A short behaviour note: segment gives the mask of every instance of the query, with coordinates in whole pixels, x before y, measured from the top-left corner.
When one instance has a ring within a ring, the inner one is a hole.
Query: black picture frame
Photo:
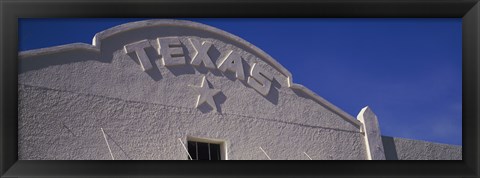
[[[18,0],[20,1],[0,0],[0,16],[1,22],[0,37],[0,87],[0,177],[82,177],[119,176],[132,177],[136,176],[181,177],[238,177],[243,176],[266,177],[358,177],[400,176],[431,177],[479,177],[479,120],[480,108],[478,104],[480,100],[479,89],[480,35],[480,4],[478,0],[426,0],[422,1],[412,0],[345,0],[287,1],[271,0],[253,1],[249,0],[231,1],[215,1],[211,0],[195,1],[137,1],[131,0],[118,2],[112,1],[75,0],[65,1],[48,0],[34,1]],[[81,17],[85,18],[104,17],[155,17],[160,18],[209,17],[370,17],[393,18],[397,17],[426,18],[449,17],[462,18],[462,78],[463,160],[459,161],[212,161],[208,162],[194,161],[32,161],[18,160],[17,130],[18,84],[18,18],[57,18],[60,17]]]

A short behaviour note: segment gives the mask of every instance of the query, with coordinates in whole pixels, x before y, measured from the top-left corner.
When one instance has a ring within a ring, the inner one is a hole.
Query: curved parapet
[[[141,31],[150,28],[154,28],[177,27],[201,31],[207,31],[211,33],[222,37],[238,46],[242,47],[242,49],[249,49],[256,55],[270,64],[283,74],[289,77],[289,87],[291,84],[291,73],[279,63],[269,55],[263,51],[252,44],[248,42],[237,36],[214,27],[190,21],[180,20],[163,19],[161,20],[148,20],[128,23],[117,26],[111,28],[98,33],[95,35],[92,41],[93,46],[101,47],[103,41],[110,38],[123,33],[131,33],[135,31]],[[180,34],[177,31],[176,34]],[[185,36],[185,33],[181,34]]]
[[[79,43],[65,45],[26,51],[19,53],[20,59],[26,59],[38,56],[53,54],[69,53],[80,50],[85,51],[91,54],[90,59],[106,62],[112,61],[113,56],[113,52],[123,48],[125,54],[137,57],[142,70],[149,72],[155,64],[149,61],[146,48],[152,47],[157,52],[164,66],[174,66],[191,64],[194,65],[204,65],[208,68],[214,70],[218,69],[222,72],[232,72],[236,73],[236,79],[240,80],[253,88],[266,97],[271,93],[269,88],[275,88],[275,84],[274,80],[277,80],[279,87],[285,86],[304,96],[312,100],[340,116],[342,118],[357,127],[361,126],[360,122],[350,115],[302,85],[293,83],[292,78],[292,74],[284,67],[269,55],[252,44],[239,37],[219,29],[206,25],[190,21],[180,20],[160,19],[162,20],[148,20],[128,23],[113,27],[98,33],[93,38],[92,45]],[[204,57],[211,54],[210,47],[218,44],[209,45],[204,43],[210,39],[214,39],[225,43],[219,45],[232,45],[254,55],[266,64],[257,64],[253,59],[245,59],[240,52],[234,51],[217,51],[215,57]],[[173,57],[165,57],[165,53],[175,52],[175,47],[180,48],[183,43],[183,53],[184,57],[174,57],[177,54],[168,54]],[[42,67],[37,64],[31,65],[21,65],[20,72]],[[177,39],[170,39],[171,36],[186,36],[187,38],[179,40]],[[248,64],[246,65],[234,65],[239,62]],[[201,38],[200,39],[188,38],[192,36]],[[168,43],[165,47],[161,45]],[[184,59],[189,57],[189,61]],[[239,55],[233,55],[237,52]],[[216,56],[217,60],[213,60]]]

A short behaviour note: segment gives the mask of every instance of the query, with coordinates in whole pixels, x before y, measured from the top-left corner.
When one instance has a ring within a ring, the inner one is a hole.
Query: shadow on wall
[[[108,139],[108,140],[113,142],[115,146],[119,148],[120,150],[128,160],[132,160],[132,159],[117,141],[106,132],[104,132]]]
[[[217,109],[216,112],[222,113],[221,104],[223,104],[226,100],[226,96],[223,92],[219,92],[218,94],[213,97],[213,98],[216,102],[215,103]],[[203,113],[207,113],[214,110],[216,108],[213,108],[207,104],[205,103],[204,103],[197,107]]]
[[[223,92],[220,91],[219,93],[213,96],[213,98],[216,102],[215,101],[216,112],[222,113],[221,104],[223,104],[226,100],[227,99]],[[206,113],[211,111],[215,109],[210,106],[209,107],[206,103],[202,103],[198,108],[202,113]],[[207,84],[209,88],[214,88],[211,83],[207,80]]]
[[[150,70],[144,71],[155,81],[159,81],[163,78],[161,74],[160,70],[156,64],[156,62],[160,62],[157,60],[159,57],[159,56],[157,52],[156,52],[154,48],[145,48],[145,51],[151,64],[152,64],[152,69]],[[139,66],[140,66],[139,60],[138,59],[135,53],[128,53],[129,58],[133,61]]]
[[[383,136],[382,137],[381,135],[383,144],[386,160],[398,160],[397,152],[395,144],[393,137]]]

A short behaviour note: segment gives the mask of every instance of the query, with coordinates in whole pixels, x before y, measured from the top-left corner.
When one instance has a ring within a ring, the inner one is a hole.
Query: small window
[[[220,144],[209,143],[193,141],[188,141],[188,151],[193,160],[221,160],[221,153]]]

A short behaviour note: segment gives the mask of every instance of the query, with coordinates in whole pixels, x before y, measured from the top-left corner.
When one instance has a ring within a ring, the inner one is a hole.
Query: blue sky
[[[380,18],[376,19],[358,18],[328,18],[326,19],[187,19],[219,28],[247,40],[269,54],[292,73],[294,82],[304,85],[348,113],[355,117],[364,106],[370,106],[379,119],[382,135],[430,141],[458,145],[462,145],[462,133],[461,66],[462,62],[461,29],[461,18],[415,18],[397,19]],[[19,24],[19,50],[21,51],[78,42],[91,43],[93,36],[98,32],[120,24],[144,19],[20,19]]]

